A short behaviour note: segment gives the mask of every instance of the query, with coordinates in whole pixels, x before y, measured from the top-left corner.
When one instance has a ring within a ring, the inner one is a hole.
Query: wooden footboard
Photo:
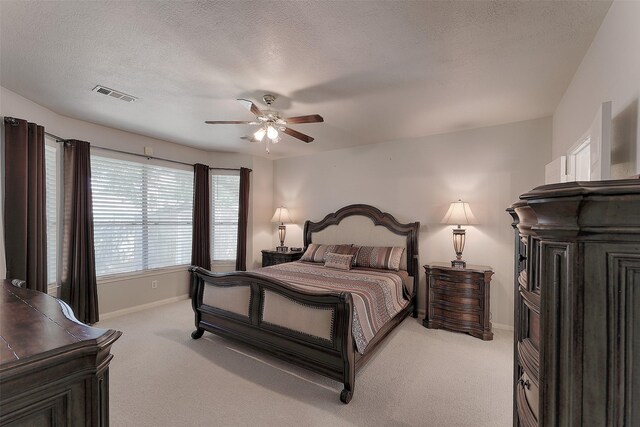
[[[223,336],[239,340],[289,362],[342,382],[344,386],[339,399],[347,404],[353,396],[356,365],[355,360],[355,346],[352,334],[353,304],[351,295],[346,292],[320,293],[304,292],[292,288],[287,283],[248,272],[238,272],[217,274],[198,267],[191,267],[191,276],[193,293],[192,304],[195,314],[196,330],[191,334],[194,339],[200,338],[205,330]],[[307,318],[306,322],[296,322],[296,318]],[[287,308],[286,312],[293,314],[284,315],[283,307]]]

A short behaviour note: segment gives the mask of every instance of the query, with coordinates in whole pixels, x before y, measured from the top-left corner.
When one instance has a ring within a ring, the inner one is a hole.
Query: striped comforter
[[[382,327],[406,306],[409,302],[403,295],[403,281],[407,276],[407,272],[361,268],[355,268],[349,271],[327,268],[321,263],[292,262],[259,269],[255,272],[284,281],[301,290],[308,290],[347,291],[351,293],[354,305],[353,321],[352,330],[358,352],[362,354],[370,341]]]

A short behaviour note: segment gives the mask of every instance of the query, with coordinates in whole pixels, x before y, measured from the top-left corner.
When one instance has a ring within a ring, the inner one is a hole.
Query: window
[[[96,259],[96,275],[100,276],[173,266],[190,264],[191,258],[193,195],[193,172],[91,155],[95,255]]]
[[[213,261],[231,261],[236,259],[237,239],[239,208],[239,190],[240,178],[238,173],[220,173],[212,174],[211,191],[212,191],[211,198],[212,203],[211,212],[212,217],[211,222],[211,254]]]
[[[45,209],[47,233],[46,239],[47,251],[47,283],[52,284],[57,283],[57,270],[58,214],[57,205],[59,192],[57,182],[58,182],[57,175],[57,144],[54,140],[50,145],[48,141],[45,145],[45,194],[46,200]]]

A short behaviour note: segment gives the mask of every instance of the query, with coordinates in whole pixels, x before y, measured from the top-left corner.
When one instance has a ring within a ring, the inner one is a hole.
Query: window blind
[[[91,155],[95,253],[96,257],[96,275],[100,276],[172,266],[189,264],[191,256],[193,198],[193,172]]]
[[[57,146],[45,145],[45,209],[47,232],[46,241],[47,249],[47,283],[52,284],[57,283],[57,240],[58,232],[57,209],[58,194],[57,187]]]
[[[239,190],[240,178],[239,174],[228,173],[224,174],[212,174],[211,197],[212,204],[211,211],[212,218],[211,221],[211,253],[213,261],[230,261],[236,259],[238,221],[239,209]]]

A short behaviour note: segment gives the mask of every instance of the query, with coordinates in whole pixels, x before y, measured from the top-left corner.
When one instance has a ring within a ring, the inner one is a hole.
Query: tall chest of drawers
[[[524,195],[508,209],[514,220],[515,236],[515,293],[514,426],[621,426],[640,425],[640,344],[640,179],[556,184],[539,187]]]

